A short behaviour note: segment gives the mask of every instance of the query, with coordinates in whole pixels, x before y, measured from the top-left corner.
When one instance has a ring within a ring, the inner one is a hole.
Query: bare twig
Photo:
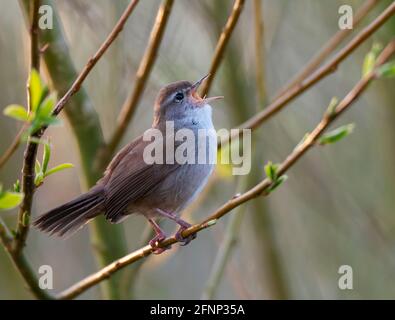
[[[261,0],[254,0],[253,7],[254,14],[255,48],[255,62],[256,82],[256,86],[258,93],[258,103],[259,107],[256,109],[259,110],[264,105],[266,98],[265,80],[265,76],[264,61],[265,63],[264,54],[265,50],[264,45],[264,25],[263,21],[262,14]]]
[[[1,240],[3,245],[6,249],[8,252],[12,251],[12,244],[13,238],[9,230],[3,220],[0,217],[0,240]]]
[[[290,82],[285,85],[275,96],[274,100],[278,98],[291,88],[299,83],[316,70],[319,65],[334,51],[338,46],[354,29],[341,29],[329,39],[329,40],[314,56],[303,68],[300,72],[293,77]],[[358,10],[355,14],[353,21],[353,28],[357,27],[357,26],[370,11],[378,4],[379,0],[366,0],[362,6]]]
[[[56,115],[60,113],[64,106],[68,101],[80,88],[83,82],[90,72],[95,65],[103,55],[116,38],[123,28],[126,22],[130,15],[133,11],[139,0],[132,0],[127,7],[109,35],[98,50],[93,57],[90,58],[84,68],[79,75],[70,88],[66,93],[58,102],[55,107],[53,114]]]
[[[147,80],[149,76],[156,59],[157,55],[172,8],[174,0],[164,0],[158,11],[150,36],[148,45],[144,55],[143,56],[136,74],[136,78],[134,88],[129,95],[123,105],[117,122],[117,126],[107,146],[101,156],[101,166],[105,165],[117,147],[126,131],[127,128],[140,100],[145,88]]]
[[[236,0],[234,3],[231,14],[230,14],[223,30],[221,34],[217,43],[213,59],[210,68],[209,72],[210,76],[205,82],[202,86],[201,91],[201,95],[203,96],[207,95],[211,86],[212,82],[222,60],[222,58],[231,35],[236,25],[244,5],[245,0]]]
[[[30,36],[31,40],[30,45],[30,53],[31,57],[30,64],[30,69],[36,69],[39,73],[40,59],[39,41],[38,36],[39,36],[38,19],[38,12],[40,4],[40,0],[34,0],[33,2],[32,0],[31,10],[30,15],[31,13],[31,17],[30,21],[32,22],[29,32],[30,30]],[[30,103],[27,104],[30,106]]]
[[[329,61],[323,66],[297,85],[291,88],[282,95],[271,103],[263,110],[239,126],[240,129],[247,128],[253,130],[257,128],[287,105],[291,101],[324,78],[335,71],[340,63],[346,58],[360,45],[386,22],[389,18],[395,14],[395,2],[392,2],[375,20],[366,27]],[[219,145],[223,145],[231,139],[236,137],[240,134],[235,131],[235,134],[222,141],[219,141]]]
[[[11,157],[18,148],[21,142],[21,138],[24,131],[26,127],[26,125],[24,125],[18,132],[16,136],[14,138],[11,144],[0,158],[0,170]]]
[[[319,138],[329,126],[335,120],[355,102],[366,89],[368,85],[376,76],[376,68],[385,63],[395,52],[395,39],[386,46],[377,60],[376,67],[372,72],[362,78],[337,106],[331,115],[325,113],[322,119],[313,130],[290,154],[281,164],[278,170],[278,176],[282,175],[289,169],[312,147],[316,145],[316,142]],[[111,275],[124,267],[145,257],[152,253],[152,247],[148,245],[127,255],[115,261],[101,270],[89,276],[58,295],[58,299],[72,299],[96,284],[111,276]],[[182,234],[183,237],[187,237],[211,226],[219,219],[235,208],[252,199],[261,196],[266,196],[269,194],[268,189],[272,186],[272,182],[268,177],[246,192],[229,200],[206,219],[202,222],[196,224],[185,230]],[[159,244],[162,247],[167,247],[178,242],[175,237],[169,237]]]

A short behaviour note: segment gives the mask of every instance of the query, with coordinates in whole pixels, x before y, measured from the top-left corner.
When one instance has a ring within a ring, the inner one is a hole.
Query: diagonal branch
[[[212,82],[221,62],[227,45],[234,29],[237,23],[245,2],[244,0],[235,0],[231,13],[229,16],[224,28],[221,34],[217,43],[213,59],[210,68],[209,72],[210,76],[203,84],[201,90],[201,95],[203,96],[207,95],[211,86]]]
[[[356,36],[328,62],[296,86],[292,87],[277,99],[272,102],[263,110],[239,126],[240,129],[248,129],[255,130],[271,117],[281,110],[291,101],[336,70],[340,63],[344,60],[357,48],[386,22],[390,18],[395,14],[395,2],[392,2],[377,18],[366,27]],[[222,145],[238,135],[238,134],[235,130],[235,134],[231,135],[225,140],[220,142]]]
[[[93,57],[90,58],[85,66],[66,94],[60,99],[55,107],[53,114],[56,115],[60,113],[64,106],[68,101],[80,88],[83,82],[92,69],[116,38],[123,28],[126,22],[130,15],[133,11],[139,0],[132,0],[129,4],[116,24],[111,32],[98,50]]]
[[[143,93],[149,76],[154,65],[169,17],[173,6],[174,0],[164,0],[158,11],[153,28],[152,28],[147,48],[143,56],[136,74],[136,79],[134,89],[127,98],[122,107],[117,126],[106,148],[101,155],[101,166],[105,166],[117,147],[124,135]]]
[[[390,57],[395,54],[395,39],[386,46],[386,47],[377,59],[375,69],[361,79],[336,107],[331,114],[325,113],[318,125],[307,136],[302,142],[298,144],[288,156],[280,165],[278,171],[278,176],[282,175],[288,170],[301,158],[305,155],[308,150],[317,145],[316,142],[329,126],[355,102],[367,88],[370,82],[377,77],[376,71],[378,67],[387,62]],[[115,261],[101,270],[87,277],[59,294],[56,298],[63,299],[72,299],[96,284],[102,281],[126,266],[152,254],[152,247],[148,245]],[[273,182],[268,178],[266,178],[245,193],[234,197],[224,204],[206,219],[202,222],[194,225],[187,229],[182,234],[183,237],[187,237],[211,226],[218,220],[235,208],[252,199],[269,194],[268,190],[272,186]],[[168,247],[177,242],[176,237],[169,237],[160,243],[160,247]]]
[[[4,166],[7,161],[8,161],[18,148],[21,143],[21,138],[23,134],[25,129],[26,129],[26,125],[24,125],[18,132],[11,143],[11,144],[3,154],[0,158],[0,169]]]
[[[284,86],[276,95],[274,99],[278,98],[291,88],[295,86],[301,82],[308,77],[311,73],[315,71],[319,66],[338,46],[354,29],[341,29],[330,38],[324,45],[304,67],[301,71],[292,78],[289,83]],[[362,6],[358,10],[353,18],[353,28],[357,27],[366,15],[378,4],[379,0],[366,0]]]
[[[10,231],[7,227],[3,220],[0,217],[0,239],[3,245],[8,252],[11,252],[12,250],[12,243],[13,239],[12,235]]]

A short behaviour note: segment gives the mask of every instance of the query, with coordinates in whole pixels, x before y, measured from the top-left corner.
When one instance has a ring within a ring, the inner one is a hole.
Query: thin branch
[[[366,89],[371,81],[376,78],[376,68],[384,63],[395,53],[395,39],[386,46],[377,60],[375,69],[360,80],[354,87],[337,106],[331,115],[325,114],[319,123],[307,137],[299,144],[294,149],[288,157],[280,165],[278,171],[278,176],[282,175],[294,165],[311,147],[315,146],[318,139],[331,124],[355,102]],[[115,261],[99,271],[89,276],[62,292],[57,297],[60,299],[72,299],[96,284],[108,278],[114,273],[126,266],[152,254],[152,247],[148,245]],[[187,237],[211,226],[218,220],[235,208],[252,199],[269,194],[268,190],[272,185],[272,181],[266,178],[245,193],[234,197],[225,203],[206,219],[202,222],[194,225],[182,232],[182,237]],[[169,237],[160,243],[160,247],[167,247],[178,242],[175,237]]]
[[[21,191],[25,195],[19,210],[18,219],[15,238],[14,242],[13,255],[18,256],[20,252],[24,247],[29,229],[28,219],[30,215],[34,191],[35,187],[34,182],[34,170],[35,160],[38,148],[38,144],[29,141],[24,154],[24,159],[22,171]],[[31,23],[30,30],[30,40],[31,44],[30,49],[30,72],[34,69],[39,72],[40,66],[40,52],[38,40],[39,33],[38,22],[39,17],[38,12],[40,4],[40,0],[34,0],[30,7]],[[27,108],[30,113],[31,110],[31,92],[29,83],[29,79],[27,82]]]
[[[23,133],[26,128],[26,125],[24,125],[18,132],[16,136],[14,138],[11,144],[3,154],[0,159],[0,169],[4,166],[7,161],[8,161],[18,148],[21,142],[21,138]]]
[[[293,77],[289,83],[288,83],[276,94],[274,99],[278,98],[291,88],[295,86],[301,82],[317,69],[317,68],[338,46],[354,29],[341,29],[328,40],[320,50],[315,55],[304,67],[298,74]],[[379,0],[366,0],[364,3],[355,14],[353,18],[353,28],[357,27],[357,26],[370,11],[378,4]]]
[[[101,165],[104,166],[108,161],[123,137],[140,100],[145,88],[147,80],[154,65],[169,17],[173,6],[174,0],[164,0],[164,1],[159,8],[150,36],[147,48],[143,56],[136,74],[135,86],[127,98],[123,105],[117,122],[117,126],[106,148],[101,155]]]
[[[265,50],[264,43],[264,25],[263,21],[262,14],[261,0],[254,0],[253,4],[254,18],[254,24],[255,46],[255,62],[256,82],[256,86],[258,93],[258,104],[261,108],[265,103],[266,99],[265,76],[265,71],[264,67],[265,63],[264,54]],[[260,108],[256,109],[260,111]]]
[[[95,65],[103,55],[109,47],[117,37],[122,30],[129,17],[135,8],[139,0],[132,0],[129,4],[116,24],[111,32],[98,50],[93,57],[90,58],[84,68],[79,75],[70,88],[62,98],[57,103],[53,112],[54,115],[58,115],[68,101],[80,88],[83,82],[90,72]]]
[[[13,238],[11,233],[2,219],[0,217],[0,240],[1,240],[3,245],[9,253],[10,252],[12,251],[12,244]]]
[[[39,33],[38,23],[39,17],[38,12],[40,4],[40,0],[34,0],[33,2],[32,0],[31,10],[30,15],[31,13],[31,17],[30,21],[32,22],[31,25],[29,32],[30,32],[30,40],[31,38],[30,47],[30,53],[31,57],[30,62],[30,69],[36,69],[39,73],[40,60],[39,39],[38,41]],[[30,103],[27,104],[30,106]]]
[[[233,31],[237,23],[245,2],[244,0],[235,0],[231,13],[229,16],[224,28],[218,40],[209,72],[210,76],[203,84],[201,90],[201,95],[203,96],[207,95],[210,89],[212,82],[222,60],[225,50],[230,38]]]
[[[265,109],[254,116],[239,126],[240,129],[247,128],[253,130],[257,128],[287,105],[291,101],[324,78],[335,71],[341,62],[346,58],[368,38],[386,22],[389,18],[395,14],[395,2],[392,2],[377,18],[366,27],[356,36],[341,50],[328,62],[296,86],[292,87],[281,96],[268,105]],[[233,138],[237,137],[238,134],[235,130],[235,134],[230,136],[225,140],[219,142],[219,144],[223,144],[229,141]]]

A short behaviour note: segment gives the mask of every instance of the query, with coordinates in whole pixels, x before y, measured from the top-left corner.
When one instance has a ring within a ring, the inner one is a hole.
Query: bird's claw
[[[183,226],[176,232],[175,236],[176,240],[181,243],[180,244],[181,246],[185,246],[191,242],[192,240],[196,238],[196,234],[192,234],[187,237],[184,238],[182,235],[182,232],[190,227],[188,226],[189,227]]]
[[[162,248],[163,247],[158,247],[161,242],[166,239],[166,236],[163,234],[157,234],[154,238],[149,241],[149,244],[153,250],[152,252],[155,254],[160,254],[169,249],[170,249],[171,246],[166,247]]]

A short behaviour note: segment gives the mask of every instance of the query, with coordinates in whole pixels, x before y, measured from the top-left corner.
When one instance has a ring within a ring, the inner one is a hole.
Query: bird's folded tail
[[[90,220],[100,214],[104,209],[104,201],[103,188],[100,186],[96,186],[88,192],[63,205],[53,209],[37,218],[32,224],[42,231],[61,236],[69,236],[78,230]]]

